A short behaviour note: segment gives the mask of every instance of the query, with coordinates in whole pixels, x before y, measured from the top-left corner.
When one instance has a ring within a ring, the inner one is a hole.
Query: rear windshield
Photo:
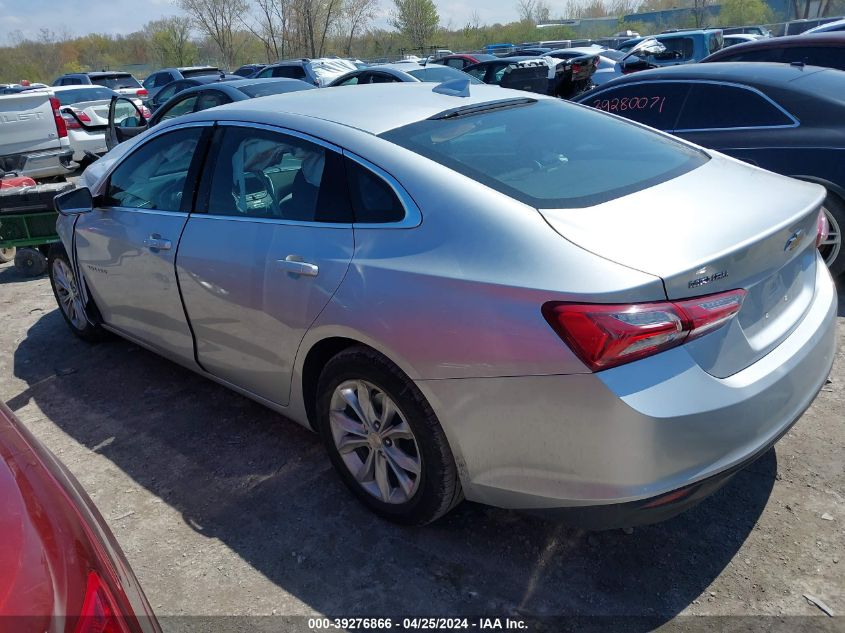
[[[678,141],[608,115],[555,100],[544,99],[524,105],[513,105],[462,116],[422,121],[383,133],[381,137],[461,173],[515,199],[538,208],[574,208],[594,205],[656,185],[699,167],[708,160],[707,155]]]
[[[135,88],[142,88],[141,84],[130,74],[117,74],[115,75],[92,77],[91,78],[92,83],[98,85],[114,90],[118,89]]]
[[[301,81],[286,80],[284,81],[264,82],[237,87],[242,92],[252,98],[310,89],[317,89],[313,86]]]
[[[422,82],[434,82],[438,83],[450,80],[459,79],[469,79],[471,83],[483,83],[475,78],[457,69],[447,66],[437,65],[433,65],[418,69],[408,70],[406,72]]]
[[[182,76],[185,78],[204,75],[211,75],[218,74],[221,72],[216,68],[202,68],[198,69],[186,70],[181,71]]]
[[[108,101],[116,94],[113,90],[102,87],[92,87],[90,88],[84,88],[69,90],[57,90],[55,93],[61,105],[65,106],[77,103],[95,101]]]

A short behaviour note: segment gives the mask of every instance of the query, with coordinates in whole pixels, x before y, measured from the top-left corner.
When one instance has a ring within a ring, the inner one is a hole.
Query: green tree
[[[162,66],[189,66],[195,62],[198,50],[196,45],[191,40],[191,20],[186,16],[174,16],[149,22],[144,26],[144,31],[156,55],[158,63]]]
[[[725,26],[740,26],[752,24],[765,24],[773,21],[773,16],[770,7],[762,0],[723,0],[719,16],[719,22]]]
[[[428,45],[437,29],[440,19],[436,6],[432,0],[394,0],[395,5],[393,14],[391,18],[391,24],[407,38],[413,47],[421,49]]]

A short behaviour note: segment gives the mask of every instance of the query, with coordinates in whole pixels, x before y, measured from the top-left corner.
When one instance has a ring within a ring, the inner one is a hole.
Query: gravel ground
[[[829,618],[803,595],[819,597],[835,614],[845,614],[845,391],[845,299],[839,303],[839,351],[832,378],[809,411],[779,444],[702,505],[666,523],[633,530],[590,533],[512,512],[466,503],[436,524],[420,529],[401,528],[375,519],[348,494],[331,470],[316,436],[283,417],[119,338],[92,347],[72,337],[56,308],[47,278],[24,279],[8,264],[0,272],[0,396],[79,479],[109,522],[166,629],[172,615],[402,615],[647,616],[619,627],[629,630],[702,621],[677,615],[816,616],[811,618],[765,618],[753,620],[786,630],[843,630],[845,618]]]

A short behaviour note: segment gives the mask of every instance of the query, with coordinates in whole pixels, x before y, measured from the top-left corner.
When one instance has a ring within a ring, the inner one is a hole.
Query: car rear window
[[[524,100],[470,106],[473,110],[454,111],[450,117],[445,114],[382,133],[381,137],[448,167],[517,200],[538,208],[576,208],[594,205],[656,185],[703,165],[708,159],[706,154],[674,139],[595,111],[554,100]]]
[[[92,83],[114,90],[118,89],[141,88],[141,84],[130,74],[116,74],[114,75],[91,77]]]
[[[116,94],[113,90],[102,87],[92,87],[90,88],[84,88],[69,90],[60,90],[55,93],[61,105],[65,106],[77,103],[93,101],[108,101]]]
[[[214,75],[220,73],[219,69],[211,67],[207,68],[202,68],[198,69],[186,70],[181,71],[182,77],[187,78],[197,76]]]
[[[434,66],[429,66],[419,69],[408,70],[406,72],[422,82],[435,82],[437,83],[457,79],[468,79],[473,83],[483,83],[460,70],[446,66],[436,65]]]

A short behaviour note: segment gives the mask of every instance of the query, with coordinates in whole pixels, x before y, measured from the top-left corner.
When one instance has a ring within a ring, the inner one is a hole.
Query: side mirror
[[[54,206],[56,211],[63,216],[68,216],[77,215],[93,211],[94,201],[90,189],[86,187],[81,187],[58,195],[54,199]]]

